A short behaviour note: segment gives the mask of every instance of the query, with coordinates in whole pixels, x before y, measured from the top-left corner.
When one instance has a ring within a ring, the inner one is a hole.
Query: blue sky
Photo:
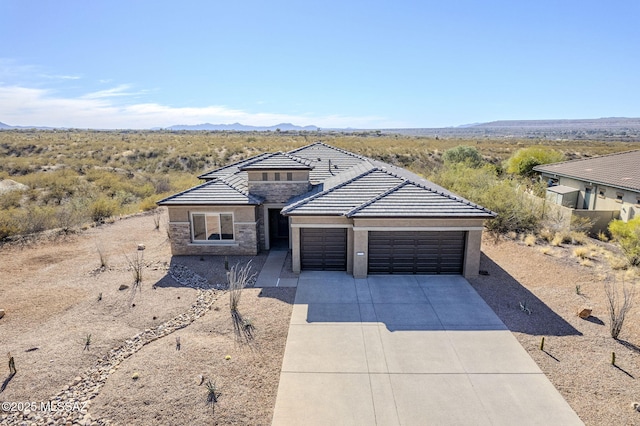
[[[148,128],[184,124],[241,122],[250,125],[274,125],[282,122],[329,127],[383,128],[394,127],[441,127],[505,119],[593,118],[618,116],[640,117],[640,3],[636,0],[470,1],[374,1],[331,0],[317,1],[236,1],[0,0],[0,121],[7,124],[91,128]]]

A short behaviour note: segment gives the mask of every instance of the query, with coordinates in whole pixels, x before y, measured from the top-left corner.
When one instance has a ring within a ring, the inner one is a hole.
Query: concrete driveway
[[[303,272],[300,276],[285,352],[272,425],[444,425],[582,425],[581,421],[501,321],[464,278],[457,276],[372,276],[366,279],[356,279],[342,272]]]

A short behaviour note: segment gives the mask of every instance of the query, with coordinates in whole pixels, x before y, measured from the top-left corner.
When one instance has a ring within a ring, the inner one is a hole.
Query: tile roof
[[[332,177],[336,176],[349,169],[368,160],[367,158],[349,152],[341,149],[330,146],[321,142],[317,142],[288,152],[290,154],[309,159],[313,168],[310,173],[310,180],[312,184],[319,184]]]
[[[240,172],[240,168],[248,164],[256,161],[262,159],[271,155],[270,153],[263,153],[232,164],[227,165],[211,171],[202,174],[197,177],[200,179],[205,179],[205,180],[218,178],[225,177],[230,175],[235,174]],[[246,179],[246,173],[245,175],[245,181]]]
[[[396,177],[383,171],[376,169],[372,169],[336,186],[303,198],[299,201],[290,204],[282,210],[282,214],[325,215],[344,215],[356,207],[370,200],[380,194],[402,183],[402,179]]]
[[[157,205],[257,205],[261,204],[262,199],[246,192],[234,186],[233,183],[223,179],[213,179],[202,184],[159,201]]]
[[[538,166],[534,167],[534,170],[542,173],[572,178],[597,184],[601,184],[623,189],[640,192],[640,150],[635,150],[586,159],[576,160]]]
[[[457,197],[409,181],[405,178],[394,174],[386,170],[374,168],[338,185],[288,205],[281,212],[286,215],[334,215],[352,217],[479,217],[489,218],[495,217],[495,213]]]
[[[438,217],[475,218],[479,217],[490,218],[497,216],[493,212],[467,201],[451,195],[442,193],[408,181],[397,186],[349,212],[345,216],[352,217]]]
[[[277,152],[248,163],[239,167],[240,170],[264,170],[268,169],[295,170],[312,170],[311,161],[305,158],[301,158],[287,153]]]
[[[161,200],[158,205],[190,205],[259,204],[264,200],[248,193],[247,170],[282,169],[297,169],[310,170],[310,181],[314,185],[311,191],[291,199],[282,211],[286,215],[326,215],[354,217],[463,217],[486,218],[495,217],[495,213],[474,204],[405,169],[345,151],[320,142],[284,153],[280,152],[261,154],[203,174],[198,177],[209,180],[203,184]]]

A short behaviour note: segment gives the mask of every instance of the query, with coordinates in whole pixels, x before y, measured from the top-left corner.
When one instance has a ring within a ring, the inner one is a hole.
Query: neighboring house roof
[[[233,183],[223,179],[215,179],[206,182],[200,185],[166,198],[158,202],[159,205],[257,205],[261,204],[262,199],[246,192],[234,186]]]
[[[535,171],[549,175],[567,177],[595,184],[600,184],[636,192],[640,192],[640,150],[635,150],[586,159],[576,160],[538,166],[534,167]]]
[[[254,170],[308,170],[312,169],[311,161],[307,159],[280,152],[277,152],[255,160],[239,167],[241,171]]]

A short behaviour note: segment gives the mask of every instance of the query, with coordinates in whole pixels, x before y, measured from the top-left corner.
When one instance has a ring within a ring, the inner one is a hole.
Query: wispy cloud
[[[51,90],[18,86],[0,86],[0,121],[12,125],[113,129],[131,128],[138,129],[157,127],[166,127],[176,124],[226,123],[239,122],[248,125],[265,126],[288,122],[300,125],[316,125],[322,128],[360,127],[365,128],[395,127],[382,117],[370,116],[315,115],[311,114],[294,115],[265,112],[254,113],[225,106],[187,107],[175,107],[152,102],[142,103],[128,103],[123,101],[145,92],[132,90],[130,85],[124,84],[108,89],[89,93],[76,97],[64,97]]]
[[[128,92],[131,86],[126,84],[123,84],[116,87],[109,89],[93,92],[82,96],[83,99],[98,99],[116,97],[122,97],[135,95],[137,93]]]

